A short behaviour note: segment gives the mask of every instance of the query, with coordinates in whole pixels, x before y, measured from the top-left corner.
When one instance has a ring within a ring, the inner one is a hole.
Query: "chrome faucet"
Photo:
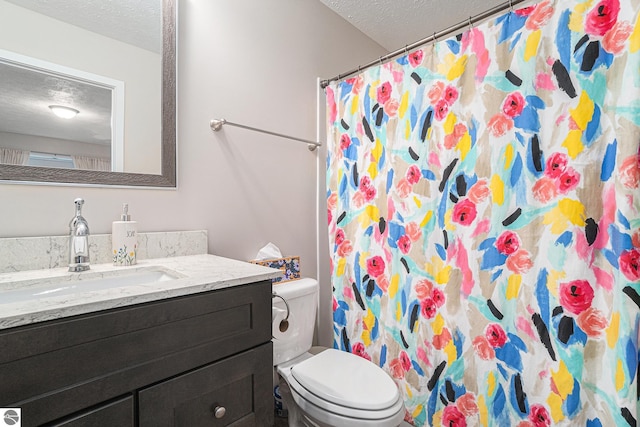
[[[74,199],[75,207],[75,217],[70,221],[69,260],[69,272],[79,272],[89,270],[90,268],[89,246],[88,237],[90,233],[87,222],[80,212],[85,201],[81,198]]]

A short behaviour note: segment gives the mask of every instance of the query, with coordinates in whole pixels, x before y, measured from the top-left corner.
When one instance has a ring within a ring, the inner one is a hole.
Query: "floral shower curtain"
[[[638,341],[640,297],[640,0],[555,0],[512,11],[457,36],[413,52],[327,88],[329,152],[327,173],[335,346],[375,362],[394,378],[405,400],[408,420],[416,425],[548,426],[553,425],[610,426],[636,425],[638,413]]]

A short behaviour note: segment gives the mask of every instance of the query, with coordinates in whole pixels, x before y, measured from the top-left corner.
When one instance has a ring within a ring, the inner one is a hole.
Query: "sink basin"
[[[11,289],[0,290],[0,304],[14,303],[68,295],[119,288],[129,286],[144,285],[178,279],[184,276],[170,270],[156,267],[150,268],[139,268],[132,270],[118,270],[101,273],[86,272],[55,277],[11,283]]]

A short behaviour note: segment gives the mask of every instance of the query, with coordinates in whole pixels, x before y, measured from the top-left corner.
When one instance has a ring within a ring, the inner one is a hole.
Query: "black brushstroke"
[[[417,73],[413,72],[411,75],[411,76],[417,84],[421,84],[422,83],[422,79],[421,78]]]
[[[505,227],[511,224],[517,220],[521,214],[522,212],[521,208],[517,208],[514,212],[505,219],[502,223]]]
[[[487,305],[493,315],[499,320],[503,319],[504,316],[503,315],[501,312],[494,304],[490,299],[487,300]]]
[[[519,373],[514,376],[514,382],[515,394],[519,410],[522,414],[526,414],[526,394],[523,390],[522,385],[522,380]]]
[[[448,402],[445,396],[441,393],[439,393],[439,397],[444,406],[448,405]]]
[[[357,162],[355,162],[353,166],[352,173],[352,177],[355,188],[359,186],[359,175],[357,167]]]
[[[449,198],[453,203],[457,203],[459,199],[452,193],[449,193]]]
[[[552,70],[556,78],[559,88],[565,92],[571,98],[575,98],[577,95],[575,88],[571,80],[571,78],[567,70],[560,60],[556,60],[552,66]]]
[[[375,113],[380,107],[379,103],[376,103],[372,108],[372,113]]]
[[[449,243],[448,234],[446,230],[442,230],[443,232],[444,243],[443,245],[445,250],[448,249]]]
[[[590,247],[593,243],[594,243],[597,237],[599,229],[598,225],[593,218],[588,218],[585,222],[585,236],[587,241]]]
[[[600,45],[598,41],[591,41],[587,46],[584,52],[582,61],[580,69],[585,72],[591,71],[598,57],[599,57]]]
[[[343,211],[338,217],[336,223],[337,224],[339,224],[344,218],[345,220],[346,215],[346,211]]]
[[[623,288],[623,292],[628,296],[629,296],[634,303],[640,308],[640,296],[635,289],[630,286],[627,286]]]
[[[407,350],[409,347],[409,345],[405,339],[402,331],[400,331],[400,337],[403,345]]]
[[[461,33],[460,33],[455,36],[455,37],[458,42],[460,42],[462,39],[463,34]]]
[[[466,195],[467,189],[467,184],[464,175],[458,175],[456,178],[456,186],[457,192],[460,197],[464,197]]]
[[[359,290],[355,283],[352,283],[352,287],[356,301],[363,311],[365,310],[365,306],[363,301]]]
[[[414,330],[415,324],[417,321],[420,306],[417,303],[413,308],[410,317],[410,325],[409,323],[410,331],[413,332]]]
[[[362,280],[363,283],[369,280],[370,276],[367,274],[366,273]]]
[[[458,161],[457,157],[445,168],[441,182],[439,186],[439,191],[442,192],[444,191],[445,185]]]
[[[422,128],[420,138],[422,142],[425,142],[428,130],[431,128],[433,112],[432,110],[429,110],[426,115],[426,116],[422,125]]]
[[[562,343],[567,344],[570,338],[574,332],[574,324],[573,319],[563,315],[558,325],[558,338]]]
[[[584,45],[585,43],[589,41],[589,36],[585,34],[576,44],[574,50],[574,54],[578,51],[580,47]]]
[[[374,138],[371,129],[367,120],[366,117],[363,117],[362,121],[363,123],[363,127],[366,135],[371,142],[374,142]]]
[[[351,351],[350,342],[346,332],[346,328],[343,328],[341,332],[341,335],[344,348],[348,350],[349,351]]]
[[[433,390],[439,378],[443,371],[446,366],[447,361],[443,361],[437,366],[427,384],[428,390],[431,391]]]
[[[419,160],[420,157],[419,156],[410,146],[408,149],[410,157],[415,161]]]
[[[542,157],[542,151],[540,145],[539,139],[537,133],[532,137],[531,144],[531,154],[534,167],[536,171],[540,172],[543,170]]]
[[[554,317],[560,314],[564,313],[564,311],[562,307],[561,306],[557,306],[553,309],[552,314],[553,318]]]
[[[446,395],[449,402],[455,402],[456,398],[454,389],[450,380],[445,380],[445,385]]]
[[[348,130],[350,129],[350,126],[343,120],[345,119],[341,119],[341,125],[343,129]]]
[[[507,70],[505,74],[505,76],[509,82],[518,87],[522,85],[522,79],[515,75],[511,70]]]
[[[621,409],[621,414],[622,416],[629,425],[630,426],[635,427],[637,426],[637,422],[628,408],[624,407],[622,408]]]
[[[538,332],[541,341],[546,348],[552,360],[556,362],[556,357],[555,352],[551,343],[551,342],[548,330],[544,322],[541,317],[537,312],[532,315],[532,320]]]
[[[376,117],[376,123],[375,121],[376,126],[381,126],[384,116],[384,111],[382,108],[378,110]]]
[[[370,279],[367,284],[365,295],[370,298],[372,296],[375,289],[375,281],[372,279]]]
[[[408,275],[410,273],[410,269],[406,260],[404,257],[400,257],[402,258],[400,260],[405,269]]]
[[[381,234],[383,234],[385,232],[386,228],[386,222],[384,218],[382,217],[380,217],[378,225],[380,233]]]

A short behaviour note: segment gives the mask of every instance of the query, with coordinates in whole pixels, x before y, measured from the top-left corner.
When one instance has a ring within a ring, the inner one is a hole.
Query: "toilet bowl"
[[[402,398],[393,380],[377,365],[363,358],[350,353],[334,349],[326,349],[315,354],[310,352],[315,324],[318,284],[314,279],[302,279],[273,286],[273,324],[274,366],[281,379],[280,392],[289,414],[288,419],[290,427],[305,426],[333,426],[392,427],[403,425],[405,411]]]

